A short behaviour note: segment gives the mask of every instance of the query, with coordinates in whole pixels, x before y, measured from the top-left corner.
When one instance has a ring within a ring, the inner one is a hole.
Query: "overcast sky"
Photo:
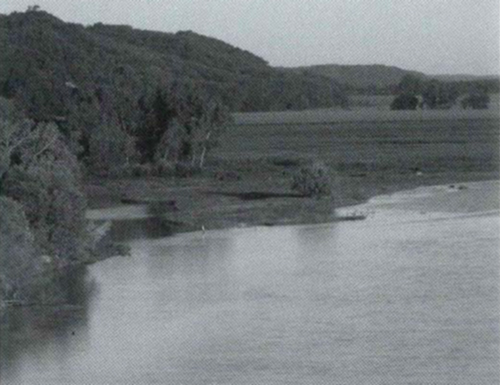
[[[254,53],[276,66],[292,66],[318,64],[387,64],[434,74],[453,73],[490,74],[499,73],[499,36],[500,0],[0,0],[0,13],[25,10],[28,5],[38,4],[43,9],[66,21],[90,24],[97,22],[132,25],[137,28],[173,32],[180,30],[190,30],[217,38]]]

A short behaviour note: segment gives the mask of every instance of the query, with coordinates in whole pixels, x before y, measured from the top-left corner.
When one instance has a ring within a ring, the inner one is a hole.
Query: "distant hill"
[[[485,81],[496,80],[500,77],[497,75],[486,75],[482,76],[466,74],[454,74],[450,75],[447,74],[443,75],[427,75],[428,78],[430,78],[445,82],[460,82],[481,81]]]
[[[381,65],[339,65],[334,64],[330,65],[319,65],[303,67],[285,68],[285,70],[306,75],[311,74],[325,76],[334,79],[340,83],[355,88],[366,88],[370,87],[385,88],[396,85],[400,82],[404,75],[411,74],[421,77],[425,77],[425,74],[418,72],[405,70],[397,67]]]
[[[278,110],[317,107],[329,107],[344,104],[346,99],[343,89],[334,79],[315,73],[304,74],[291,72],[271,67],[262,58],[218,40],[189,31],[167,33],[138,30],[128,26],[97,24],[90,26],[66,23],[42,10],[0,16],[0,95],[10,97],[22,91],[34,98],[49,98],[42,103],[53,113],[62,108],[60,103],[69,84],[85,94],[129,92],[137,99],[156,88],[175,82],[191,82],[222,99],[234,111]]]
[[[351,91],[388,93],[392,91],[405,75],[411,75],[419,77],[426,80],[434,79],[445,82],[465,82],[491,80],[497,80],[498,76],[493,75],[489,76],[477,76],[464,74],[436,75],[430,75],[419,72],[402,69],[394,66],[376,65],[342,65],[333,64],[329,65],[320,65],[301,67],[287,68],[283,68],[284,70],[305,75],[315,75],[326,76],[334,80],[343,85],[347,89]]]

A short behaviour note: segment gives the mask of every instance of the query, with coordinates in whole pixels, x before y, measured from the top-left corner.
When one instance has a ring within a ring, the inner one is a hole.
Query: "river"
[[[90,267],[73,305],[60,309],[16,309],[3,324],[0,345],[0,384],[397,384],[500,384],[499,283],[500,225],[498,207],[498,182],[468,183],[467,188],[443,187],[423,188],[376,199],[356,209],[343,209],[348,213],[358,210],[370,214],[366,220],[319,225],[237,229],[184,234],[166,238],[131,241],[132,256],[111,258]]]

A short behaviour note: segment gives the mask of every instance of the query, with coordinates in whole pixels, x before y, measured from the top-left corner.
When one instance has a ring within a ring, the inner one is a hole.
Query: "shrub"
[[[329,196],[331,193],[331,184],[328,169],[323,163],[316,162],[310,166],[302,167],[293,175],[292,186],[292,190],[296,191],[304,196],[311,197]]]

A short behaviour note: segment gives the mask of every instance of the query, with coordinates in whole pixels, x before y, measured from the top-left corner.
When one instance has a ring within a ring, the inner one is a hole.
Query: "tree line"
[[[397,90],[398,95],[393,100],[391,104],[391,109],[396,110],[414,110],[418,108],[433,109],[448,109],[458,104],[461,108],[480,109],[487,109],[490,101],[489,93],[498,93],[498,79],[486,80],[469,81],[447,82],[434,79],[424,79],[420,77],[409,74],[404,76],[398,85]]]

